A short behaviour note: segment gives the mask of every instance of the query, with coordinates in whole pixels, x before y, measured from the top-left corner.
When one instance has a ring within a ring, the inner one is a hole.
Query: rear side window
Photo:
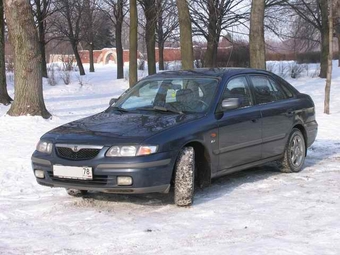
[[[273,80],[265,76],[255,75],[257,76],[250,76],[250,78],[254,87],[254,95],[257,103],[260,104],[268,103],[277,101],[282,100],[286,98],[285,94],[281,91],[279,85]]]

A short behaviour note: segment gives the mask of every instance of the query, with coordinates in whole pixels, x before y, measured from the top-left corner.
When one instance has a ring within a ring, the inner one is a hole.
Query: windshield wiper
[[[151,108],[137,108],[136,110],[152,111],[168,112],[170,112],[178,114],[183,114],[183,112],[181,111],[171,109],[163,107],[157,106],[155,106]]]
[[[117,111],[125,113],[129,112],[129,111],[123,108],[119,107],[111,107],[111,109]]]

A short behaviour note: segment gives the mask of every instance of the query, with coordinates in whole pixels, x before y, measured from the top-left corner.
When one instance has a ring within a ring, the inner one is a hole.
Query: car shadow
[[[239,172],[220,177],[212,180],[212,182],[210,186],[204,189],[197,189],[195,192],[195,198],[194,205],[202,204],[226,195],[236,189],[240,186],[249,183],[256,183],[274,176],[283,174],[275,163],[270,163],[264,165],[252,168]],[[174,193],[172,188],[169,194],[160,194],[156,193],[152,194],[129,194],[127,195],[91,192],[83,199],[91,199],[94,201],[99,201],[134,204],[148,206],[157,206],[172,205],[174,204],[173,199]],[[340,153],[340,141],[334,140],[317,140],[313,146],[308,151],[308,155],[305,162],[305,168],[314,166],[325,160],[331,158],[335,155]]]
[[[241,172],[235,173],[222,177],[213,180],[211,185],[207,188],[203,189],[197,189],[195,192],[195,198],[194,205],[200,204],[224,195],[229,193],[240,185],[250,182],[256,182],[270,177],[271,176],[281,174],[275,166],[267,165],[266,166],[253,168]],[[173,205],[174,192],[172,188],[168,194],[162,194],[158,193],[150,194],[115,194],[105,193],[91,192],[84,196],[84,200],[90,199],[94,202],[104,202],[125,203],[148,206],[158,206]]]
[[[270,163],[262,166],[252,168],[217,178],[212,180],[212,184],[208,188],[202,189],[197,191],[195,195],[195,203],[196,205],[204,203],[216,199],[232,192],[240,186],[244,185],[248,183],[256,183],[274,176],[282,174],[275,163]]]

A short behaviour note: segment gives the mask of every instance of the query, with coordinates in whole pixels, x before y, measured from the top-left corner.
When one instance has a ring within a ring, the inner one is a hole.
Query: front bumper
[[[44,179],[36,178],[37,182],[42,185],[52,187],[59,187],[83,190],[88,190],[111,193],[122,193],[120,194],[133,193],[137,194],[144,193],[165,193],[169,192],[176,156],[174,152],[159,153],[145,157],[123,158],[113,159],[99,156],[95,159],[84,161],[72,161],[59,158],[53,153],[49,155],[42,154],[36,151],[32,156],[32,166],[33,170],[43,170],[45,175]],[[93,172],[93,180],[82,180],[58,178],[53,175],[53,165],[57,165],[87,167],[91,167]],[[117,176],[127,176],[132,177],[134,183],[130,186],[119,186],[117,183]]]

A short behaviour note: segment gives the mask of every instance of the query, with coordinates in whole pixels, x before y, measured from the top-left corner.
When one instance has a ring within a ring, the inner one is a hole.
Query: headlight
[[[149,155],[157,152],[157,150],[158,146],[140,146],[139,148],[135,146],[113,146],[107,151],[106,156],[109,157],[131,157],[138,156]]]
[[[158,146],[140,146],[139,150],[138,151],[137,156],[148,155],[153,154],[157,152]]]
[[[52,150],[53,144],[45,141],[39,141],[37,145],[36,150],[42,153],[51,154],[52,152]]]

